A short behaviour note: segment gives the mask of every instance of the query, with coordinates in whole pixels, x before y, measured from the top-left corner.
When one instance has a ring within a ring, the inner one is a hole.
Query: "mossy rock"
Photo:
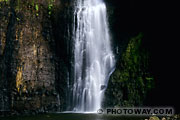
[[[150,117],[150,119],[148,120],[160,120],[157,116],[154,116]]]
[[[106,99],[110,96],[115,99],[111,103],[116,106],[116,105],[131,106],[136,105],[134,106],[141,105],[142,105],[148,91],[152,89],[154,85],[154,81],[153,77],[148,70],[148,62],[149,55],[147,51],[143,47],[142,42],[143,38],[143,34],[141,32],[140,34],[130,39],[125,50],[123,51],[121,56],[117,63],[117,66],[115,71],[111,76],[110,78],[108,87],[106,92],[105,93]],[[116,90],[116,94],[110,94],[115,92]],[[121,94],[120,96],[118,93],[119,91]]]

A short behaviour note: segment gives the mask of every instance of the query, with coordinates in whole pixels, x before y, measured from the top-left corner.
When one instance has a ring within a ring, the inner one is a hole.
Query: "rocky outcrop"
[[[111,76],[109,82],[108,87],[105,93],[105,98],[104,105],[109,107],[122,106],[137,106],[142,105],[145,98],[147,94],[147,92],[153,88],[154,80],[148,68],[149,64],[148,57],[149,57],[148,52],[144,49],[142,44],[143,36],[144,35],[140,34],[139,35],[130,39],[126,48],[121,54],[120,58],[117,62],[116,70],[115,71]]]
[[[156,116],[152,116],[148,119],[144,119],[147,120],[179,120],[180,119],[180,115],[175,114],[177,115],[167,116],[159,116],[161,117]]]

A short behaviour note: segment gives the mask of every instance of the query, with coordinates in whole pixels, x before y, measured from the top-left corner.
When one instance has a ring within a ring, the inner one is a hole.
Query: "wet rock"
[[[99,89],[104,90],[106,87],[106,85],[101,85],[101,88]]]
[[[156,116],[153,116],[152,118],[151,116],[149,120],[161,120]]]
[[[163,116],[162,120],[166,120],[165,116],[164,118]]]

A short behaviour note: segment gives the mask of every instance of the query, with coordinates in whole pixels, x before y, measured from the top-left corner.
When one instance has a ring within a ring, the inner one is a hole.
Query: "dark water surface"
[[[47,114],[41,115],[27,116],[23,116],[7,117],[0,117],[0,120],[143,120],[146,118],[138,117],[125,117],[121,116],[105,115],[91,114],[87,114],[71,113],[60,113],[58,114]]]

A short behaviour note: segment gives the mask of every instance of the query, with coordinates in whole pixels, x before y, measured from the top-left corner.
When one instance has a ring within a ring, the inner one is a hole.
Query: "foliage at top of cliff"
[[[39,0],[38,1],[36,0],[16,0],[12,1],[8,0],[0,0],[0,8],[6,7],[6,5],[10,5],[9,6],[14,8],[16,12],[23,12],[25,10],[30,10],[32,13],[32,11],[36,11],[35,13],[38,17],[38,12],[43,9],[44,9],[44,8],[48,10],[48,14],[51,14],[53,9],[56,8],[62,8],[58,6],[62,5],[61,4],[59,0],[41,0],[43,1]],[[9,4],[12,3],[13,3],[13,6]]]
[[[0,2],[8,2],[10,0],[0,0]]]

